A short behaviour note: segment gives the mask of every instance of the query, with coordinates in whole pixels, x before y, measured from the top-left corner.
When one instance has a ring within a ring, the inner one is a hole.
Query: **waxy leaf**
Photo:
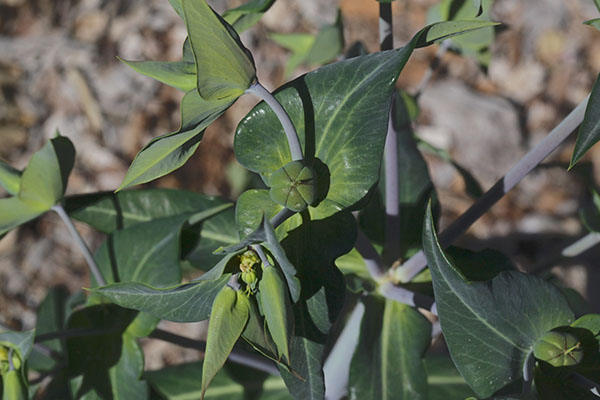
[[[275,96],[287,111],[295,126],[308,164],[315,168],[319,184],[330,182],[316,197],[324,199],[315,207],[308,207],[313,219],[324,218],[346,208],[351,208],[364,198],[378,180],[388,122],[388,115],[377,110],[388,110],[396,79],[414,49],[460,33],[492,25],[494,23],[474,21],[436,23],[420,31],[407,46],[401,49],[358,57],[328,65],[302,76],[277,90]],[[261,101],[239,125],[235,136],[234,149],[239,162],[250,170],[261,173],[267,181],[270,174],[292,161],[287,141],[279,120],[265,103]]]
[[[4,188],[10,195],[17,195],[19,191],[20,185],[20,181],[22,172],[14,168],[0,160],[0,186]]]
[[[176,322],[196,322],[208,319],[210,315],[211,305],[217,294],[230,278],[226,275],[218,280],[196,281],[165,289],[160,289],[136,282],[110,284],[92,291],[98,293],[115,303],[123,307],[146,312],[158,318]]]
[[[183,9],[188,35],[195,59],[197,71],[197,91],[205,101],[233,101],[245,92],[256,80],[254,62],[250,53],[243,45],[234,29],[214,11],[210,7],[205,0],[183,0]]]
[[[233,9],[228,10],[223,14],[223,18],[230,24],[231,24],[236,31],[240,33],[248,29],[261,19],[264,14],[268,11],[270,7],[274,4],[275,0],[251,0],[246,3]]]
[[[208,196],[184,190],[151,188],[147,189],[121,191],[117,193],[105,192],[72,196],[67,196],[65,200],[65,208],[71,217],[83,222],[104,233],[111,233],[119,229],[127,228],[140,223],[149,222],[156,219],[198,212],[227,204],[225,200],[212,196]]]
[[[236,342],[241,335],[249,319],[250,305],[248,297],[240,290],[235,290],[228,286],[224,286],[213,301],[209,324],[204,361],[202,372],[202,387],[201,398],[203,398],[209,383],[224,364],[232,350]]]
[[[600,74],[593,87],[585,113],[584,119],[580,128],[570,164],[569,169],[573,168],[578,161],[584,156],[586,152],[600,140]]]
[[[447,258],[437,240],[430,207],[425,218],[423,237],[424,249],[431,272],[436,302],[442,329],[451,355],[459,371],[477,395],[481,397],[489,397],[505,392],[519,392],[524,362],[536,341],[553,328],[567,325],[574,320],[573,313],[559,290],[551,284],[539,278],[517,272],[502,272],[489,282],[467,282],[464,277]]]
[[[288,362],[290,361],[289,346],[293,334],[294,326],[294,319],[292,306],[286,284],[279,271],[273,266],[263,267],[263,271],[262,278],[259,282],[259,293],[261,300],[262,309],[266,320],[269,331],[277,347],[279,357],[284,356]]]
[[[130,61],[119,59],[124,63],[139,73],[157,80],[160,82],[178,89],[185,92],[195,89],[196,85],[196,67],[194,62],[184,61],[176,61],[172,62],[162,61]]]
[[[204,133],[204,129],[217,119],[232,103],[231,99],[209,101],[202,99],[196,90],[190,90],[183,98],[181,104],[181,127],[178,131],[159,136],[151,141],[137,154],[126,175],[118,191],[130,186],[151,181],[165,175],[182,166],[195,152]]]
[[[58,136],[47,142],[44,147],[33,155],[21,176],[17,196],[0,199],[0,236],[15,227],[36,217],[49,210],[61,200],[65,191],[68,177],[73,167],[75,155],[75,150],[70,140],[66,137]],[[13,175],[13,180],[8,179],[12,191],[16,188]],[[5,167],[4,172],[9,171]]]
[[[349,381],[349,391],[354,398],[367,399],[408,399],[412,400],[428,399],[427,375],[423,363],[424,354],[430,343],[431,337],[431,325],[424,316],[415,309],[394,301],[369,297],[364,299],[366,307],[361,327],[359,342],[351,363]]]

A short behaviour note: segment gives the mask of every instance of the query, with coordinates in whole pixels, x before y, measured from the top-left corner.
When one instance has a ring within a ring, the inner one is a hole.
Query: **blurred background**
[[[166,0],[0,0],[0,158],[20,169],[57,129],[74,142],[78,154],[67,192],[71,194],[116,189],[134,156],[151,138],[179,129],[179,103],[183,93],[138,74],[117,60],[179,60],[186,33],[184,25]],[[421,111],[415,126],[416,134],[450,155],[455,162],[471,172],[484,190],[492,186],[522,155],[549,132],[558,122],[588,94],[600,69],[600,32],[581,23],[599,16],[592,0],[495,0],[489,17],[502,23],[489,50],[489,63],[450,51],[443,54],[438,67],[419,98]],[[591,301],[593,311],[600,312],[600,250],[592,250],[568,262],[559,258],[560,249],[587,233],[579,218],[579,210],[590,203],[589,187],[596,185],[600,174],[600,148],[594,148],[575,171],[566,170],[576,135],[552,155],[545,166],[535,171],[469,230],[459,244],[472,249],[495,248],[510,256],[522,270],[547,270]],[[35,310],[51,285],[63,284],[73,292],[88,284],[88,271],[79,250],[72,247],[67,230],[55,215],[48,214],[7,235],[0,243],[0,321],[14,329],[27,329],[35,326]],[[242,34],[242,40],[253,53],[261,83],[272,90],[292,78],[310,70],[310,66],[286,67],[291,54],[274,34],[301,33],[315,34],[335,22],[340,9],[346,51],[358,40],[371,52],[378,50],[378,3],[374,0],[277,0],[259,23]],[[247,182],[231,148],[236,125],[258,100],[244,95],[226,114],[209,127],[196,154],[182,169],[151,184],[160,187],[177,187],[235,199]],[[455,167],[438,156],[425,155],[442,204],[442,228],[463,212],[473,201]],[[395,46],[401,46],[428,21],[438,0],[399,0],[393,3]],[[399,86],[414,94],[439,49],[435,46],[417,51],[399,78]],[[195,359],[197,353],[172,349],[168,344],[153,342],[156,351],[146,359],[149,369],[183,359]],[[104,238],[82,224],[77,224],[93,250]],[[240,0],[213,0],[208,2],[219,12],[244,3]],[[192,324],[169,327],[194,336],[200,328]]]

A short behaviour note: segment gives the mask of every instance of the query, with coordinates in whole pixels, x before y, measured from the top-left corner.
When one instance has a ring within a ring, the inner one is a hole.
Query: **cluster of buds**
[[[245,293],[248,295],[254,294],[257,289],[258,278],[256,273],[255,266],[260,264],[260,260],[257,254],[252,250],[248,250],[239,256],[240,263],[239,266],[241,273],[241,279],[246,285]]]

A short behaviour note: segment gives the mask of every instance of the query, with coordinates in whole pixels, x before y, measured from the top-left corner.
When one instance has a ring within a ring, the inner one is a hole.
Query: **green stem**
[[[60,217],[66,225],[76,244],[80,249],[88,265],[90,270],[99,286],[105,286],[106,282],[102,275],[96,262],[90,250],[78,231],[77,230],[69,216],[61,205],[54,205],[52,208]]]
[[[291,155],[293,161],[302,160],[304,159],[300,142],[295,128],[288,114],[276,98],[263,86],[258,81],[245,91],[255,95],[265,101],[275,113],[282,125],[286,135]]]

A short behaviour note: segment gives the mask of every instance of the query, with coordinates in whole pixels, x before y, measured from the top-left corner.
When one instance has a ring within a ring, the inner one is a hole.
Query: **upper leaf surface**
[[[196,68],[194,62],[182,61],[169,62],[165,61],[129,61],[120,59],[121,61],[133,69],[137,72],[157,80],[165,84],[176,88],[185,92],[195,89],[197,80],[196,77]]]
[[[515,386],[522,377],[522,369],[525,359],[536,341],[550,329],[570,324],[574,318],[573,313],[559,290],[551,284],[539,278],[517,272],[502,272],[489,282],[467,282],[445,255],[437,240],[430,207],[424,225],[423,239],[424,249],[431,272],[438,312],[443,332],[453,359],[458,369],[476,394],[481,397],[492,396],[503,390],[515,391]]]
[[[322,196],[326,198],[316,207],[310,208],[313,218],[324,218],[338,211],[352,206],[363,198],[378,180],[381,160],[389,116],[380,110],[389,110],[391,95],[396,79],[415,47],[421,47],[450,36],[492,24],[488,22],[470,21],[466,22],[447,22],[432,25],[419,32],[407,46],[397,50],[363,56],[331,64],[302,76],[277,90],[275,96],[287,111],[297,130],[306,160],[317,172],[317,181],[329,182],[329,188],[325,187]],[[239,125],[235,136],[234,149],[239,162],[249,169],[263,174],[268,181],[269,175],[292,160],[284,132],[278,119],[265,103],[261,101]]]
[[[183,0],[182,5],[191,46],[195,57],[197,72],[197,89],[201,97],[207,101],[222,100],[234,100],[242,94],[256,80],[254,62],[250,53],[243,45],[234,29],[216,13],[212,10],[205,0]]]
[[[583,121],[580,128],[570,164],[569,169],[573,167],[585,154],[593,146],[600,140],[600,75],[599,75],[592,90]]]
[[[0,185],[11,195],[17,195],[20,187],[20,181],[22,172],[12,167],[4,162],[0,160]]]
[[[23,173],[21,179],[21,186],[18,194],[18,198],[39,211],[47,211],[61,199],[65,191],[68,177],[73,167],[75,156],[75,150],[71,142],[67,137],[59,136],[52,139],[44,145],[44,147],[33,155]]]
[[[190,90],[183,98],[181,104],[181,116],[182,120],[181,127],[178,131],[159,136],[151,141],[137,154],[124,179],[118,190],[134,185],[144,183],[165,175],[182,166],[195,152],[203,135],[204,129],[217,119],[232,103],[231,99],[209,101],[202,99],[196,90]]]
[[[27,204],[16,197],[12,197],[10,198],[4,198],[0,199],[0,235],[1,235],[22,224],[35,218],[44,212],[36,209]]]

